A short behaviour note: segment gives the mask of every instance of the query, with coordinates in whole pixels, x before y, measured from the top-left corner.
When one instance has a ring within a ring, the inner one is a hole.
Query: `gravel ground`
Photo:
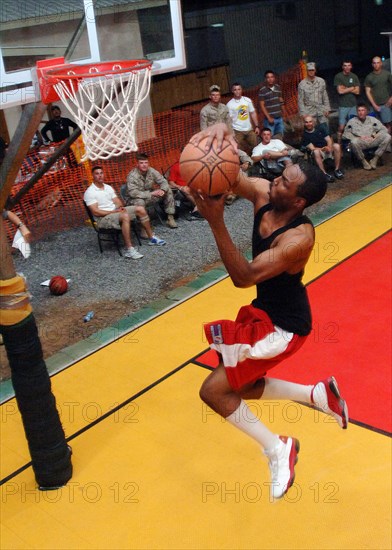
[[[142,239],[142,246],[138,248],[144,257],[138,260],[130,260],[120,256],[112,243],[104,243],[104,252],[100,254],[95,232],[89,227],[83,227],[51,235],[44,239],[32,244],[32,256],[26,261],[19,254],[15,256],[15,268],[27,277],[29,289],[33,296],[32,303],[34,309],[38,308],[42,300],[48,299],[48,288],[40,286],[41,282],[58,274],[70,279],[69,292],[61,298],[53,297],[52,301],[57,302],[61,308],[61,299],[71,296],[83,312],[93,300],[111,301],[126,300],[131,304],[132,310],[161,295],[162,291],[172,286],[174,281],[191,275],[195,276],[208,265],[218,260],[219,256],[206,220],[189,221],[182,216],[178,220],[178,229],[170,229],[159,222],[155,223],[155,232],[168,243],[162,247],[147,246],[148,241]],[[235,237],[236,243],[241,249],[248,248],[252,221],[252,209],[249,202],[242,200],[238,200],[226,210],[226,218],[229,229]],[[133,236],[134,245],[137,239]]]

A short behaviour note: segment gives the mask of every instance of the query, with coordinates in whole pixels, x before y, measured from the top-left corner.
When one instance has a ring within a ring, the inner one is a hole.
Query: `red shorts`
[[[308,336],[301,336],[285,331],[279,327],[274,326],[267,313],[251,305],[241,307],[235,321],[225,320],[220,320],[209,323],[204,326],[205,333],[211,348],[221,354],[227,377],[232,389],[237,390],[261,378],[271,369],[297,351],[304,343]]]

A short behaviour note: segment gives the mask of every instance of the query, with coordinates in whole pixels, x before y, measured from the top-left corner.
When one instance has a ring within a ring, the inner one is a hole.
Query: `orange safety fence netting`
[[[135,152],[101,161],[79,163],[83,152],[83,143],[79,137],[66,155],[58,160],[44,176],[26,193],[12,210],[21,217],[32,232],[35,240],[51,233],[68,229],[83,225],[86,221],[86,214],[82,202],[84,192],[92,180],[91,169],[93,165],[102,165],[105,175],[105,182],[113,186],[118,195],[122,184],[126,182],[127,174],[135,165]],[[178,159],[183,148],[191,136],[199,130],[200,110],[207,102],[206,101],[176,108],[137,120],[136,129],[139,151],[147,153],[150,157],[150,165],[163,173]],[[11,198],[19,192],[50,155],[55,151],[58,143],[32,150],[25,158],[11,191]],[[278,81],[282,88],[286,118],[294,116],[297,112],[297,84],[304,76],[304,64],[300,63],[279,76]],[[259,85],[250,89],[244,90],[244,94],[252,99],[257,107]],[[7,234],[11,240],[15,232],[15,228],[6,220]],[[222,102],[227,103],[231,96],[227,95],[222,98]]]

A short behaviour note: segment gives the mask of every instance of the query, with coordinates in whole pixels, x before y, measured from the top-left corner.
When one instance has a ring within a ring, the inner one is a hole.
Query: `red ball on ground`
[[[60,295],[64,294],[67,290],[68,289],[68,285],[67,281],[64,277],[60,276],[55,276],[50,279],[49,286],[50,292],[54,295]]]
[[[196,146],[188,143],[182,152],[180,159],[180,172],[182,177],[192,189],[201,191],[210,196],[220,195],[229,191],[236,180],[239,172],[240,166],[238,154],[233,151],[230,143],[226,140],[223,141],[221,151],[217,152],[217,141],[214,139],[209,150],[205,151],[206,137]]]

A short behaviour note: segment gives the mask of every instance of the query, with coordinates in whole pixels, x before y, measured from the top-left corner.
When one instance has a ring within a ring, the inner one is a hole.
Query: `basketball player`
[[[282,175],[271,182],[258,178],[249,178],[241,172],[233,191],[253,203],[255,216],[252,242],[254,259],[249,263],[234,244],[224,222],[224,196],[218,200],[193,191],[199,211],[209,223],[223,262],[235,286],[242,288],[256,285],[256,297],[251,304],[241,308],[235,321],[219,320],[205,325],[205,332],[211,348],[220,353],[221,365],[205,379],[200,391],[201,399],[231,424],[250,436],[261,445],[268,460],[272,478],[271,493],[273,498],[281,498],[293,483],[299,443],[295,438],[274,434],[251,412],[243,399],[293,400],[310,404],[332,416],[343,429],[347,428],[348,410],[345,401],[341,398],[336,380],[331,377],[312,385],[303,385],[266,377],[269,370],[294,353],[303,345],[311,330],[311,315],[306,290],[302,283],[303,271],[312,251],[315,235],[312,223],[303,213],[303,209],[323,199],[327,186],[323,173],[316,166],[295,164],[286,167]],[[220,123],[194,135],[190,142],[197,144],[204,137],[221,139],[227,136],[233,144],[228,128]]]

